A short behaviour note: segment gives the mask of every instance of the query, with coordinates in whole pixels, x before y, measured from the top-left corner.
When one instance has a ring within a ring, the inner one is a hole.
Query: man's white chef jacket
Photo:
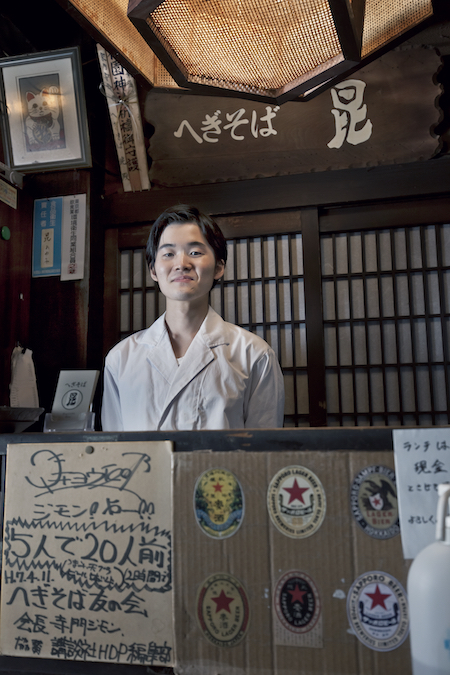
[[[224,321],[210,306],[207,316],[179,365],[173,351],[163,315],[147,329],[138,332],[123,340],[108,353],[105,364],[102,412],[102,426],[105,431],[180,430],[246,428],[275,428],[283,426],[284,397],[283,378],[279,364],[272,348],[262,339],[246,330]]]

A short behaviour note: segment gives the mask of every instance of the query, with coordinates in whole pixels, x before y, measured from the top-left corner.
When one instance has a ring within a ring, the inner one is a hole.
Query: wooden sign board
[[[3,552],[0,650],[3,655],[148,665],[174,665],[172,553],[172,444],[168,442],[121,442],[84,444],[86,443],[10,444],[8,451]]]
[[[429,159],[437,152],[439,142],[431,133],[440,118],[435,102],[441,91],[432,78],[442,64],[439,56],[432,50],[418,48],[391,52],[383,56],[335,87],[306,103],[293,102],[278,106],[234,98],[149,92],[145,107],[145,118],[156,129],[150,140],[149,153],[152,159],[150,178],[153,183],[167,187],[241,180],[309,172],[413,162]]]

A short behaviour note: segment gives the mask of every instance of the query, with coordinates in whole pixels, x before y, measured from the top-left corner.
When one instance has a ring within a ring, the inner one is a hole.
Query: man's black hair
[[[221,261],[226,265],[227,255],[227,247],[225,237],[217,224],[212,218],[193,206],[183,204],[174,206],[167,209],[157,218],[153,225],[147,242],[146,253],[147,263],[150,269],[154,268],[157,253],[161,236],[164,230],[168,225],[177,224],[186,224],[193,223],[198,225],[204,235],[206,240],[213,250],[217,262]]]

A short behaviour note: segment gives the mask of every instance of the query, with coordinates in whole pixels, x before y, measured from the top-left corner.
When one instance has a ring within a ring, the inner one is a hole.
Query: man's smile
[[[175,282],[182,282],[193,281],[193,278],[187,275],[181,275],[183,276],[178,276],[173,279],[172,281]]]

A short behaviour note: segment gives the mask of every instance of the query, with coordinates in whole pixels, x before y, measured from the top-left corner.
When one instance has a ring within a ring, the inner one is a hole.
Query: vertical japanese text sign
[[[55,197],[35,200],[34,205],[33,257],[32,260],[32,277],[51,276],[58,276],[61,272],[61,241],[62,211],[63,197]]]

